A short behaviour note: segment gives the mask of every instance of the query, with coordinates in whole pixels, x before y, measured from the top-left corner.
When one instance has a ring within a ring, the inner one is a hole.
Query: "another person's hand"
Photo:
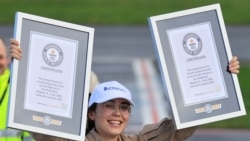
[[[240,64],[238,58],[236,56],[232,56],[234,57],[230,60],[229,64],[229,68],[228,66],[230,72],[236,74],[240,73],[239,72]]]
[[[16,58],[14,59],[20,60],[22,57],[22,51],[20,47],[19,46],[19,42],[15,39],[11,38],[13,39],[10,39],[10,47],[8,52],[11,59]]]

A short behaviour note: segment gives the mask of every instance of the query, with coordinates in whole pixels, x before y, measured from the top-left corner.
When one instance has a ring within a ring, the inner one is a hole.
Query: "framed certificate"
[[[85,133],[90,77],[92,57],[92,52],[94,36],[94,28],[74,24],[56,20],[19,12],[17,12],[16,16],[14,36],[20,43],[23,52],[23,56],[20,61],[14,60],[12,67],[11,80],[11,89],[8,127],[55,136],[76,140],[85,140]]]
[[[153,40],[165,88],[166,95],[169,99],[172,109],[173,116],[177,129],[185,128],[231,118],[241,116],[246,114],[237,75],[231,74],[228,70],[229,61],[232,57],[232,55],[219,3],[207,6],[171,13],[151,17],[148,19]]]

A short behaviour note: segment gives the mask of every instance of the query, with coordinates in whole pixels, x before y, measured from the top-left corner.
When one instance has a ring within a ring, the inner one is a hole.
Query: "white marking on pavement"
[[[141,123],[146,124],[159,122],[162,118],[167,117],[169,117],[167,104],[166,105],[167,100],[165,98],[165,93],[164,93],[162,88],[162,84],[160,84],[161,80],[157,74],[152,60],[150,59],[135,59],[133,62],[133,67],[135,74],[136,79],[136,83],[138,86],[138,90],[140,98],[142,105],[141,104],[142,110],[141,108],[142,114],[141,113],[143,122]],[[143,115],[146,114],[145,116]]]

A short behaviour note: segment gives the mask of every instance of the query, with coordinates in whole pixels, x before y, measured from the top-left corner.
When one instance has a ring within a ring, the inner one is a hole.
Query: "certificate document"
[[[23,55],[21,60],[13,59],[11,75],[9,107],[7,127],[20,130],[63,138],[71,140],[84,141],[85,139],[85,130],[87,122],[87,111],[88,107],[89,91],[91,68],[94,33],[94,28],[84,26],[30,14],[16,11],[14,33],[14,38],[18,41],[23,51]]]
[[[166,99],[170,101],[172,112],[172,117],[175,123],[176,129],[181,129],[232,118],[235,117],[245,115],[246,113],[239,85],[237,75],[233,74],[228,71],[228,66],[232,57],[232,53],[230,49],[230,45],[228,39],[222,13],[219,4],[214,4],[212,5],[204,6],[150,17],[149,20],[150,29],[156,51],[156,56],[158,61],[161,74],[164,84],[164,88],[166,95]]]
[[[207,23],[202,23],[169,30],[166,30],[166,32],[170,42],[170,46],[173,56],[174,62],[175,68],[176,66],[178,80],[181,88],[182,95],[184,102],[184,106],[192,105],[205,102],[228,97],[225,86],[224,81],[223,75],[221,69],[218,58],[218,54],[216,50],[216,45],[213,38],[213,33],[211,27],[210,22],[205,22]]]
[[[30,110],[37,111],[49,114],[70,118],[72,117],[72,108],[74,96],[74,87],[76,68],[76,63],[78,47],[78,41],[55,36],[50,35],[38,32],[30,31],[30,49],[28,55],[28,60],[27,79],[27,83],[25,91],[25,99],[24,108]]]

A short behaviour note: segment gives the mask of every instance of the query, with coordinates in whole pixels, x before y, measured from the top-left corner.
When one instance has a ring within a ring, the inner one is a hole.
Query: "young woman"
[[[130,135],[123,134],[123,132],[128,123],[129,118],[130,116],[131,108],[135,105],[132,99],[130,91],[123,85],[116,81],[111,81],[109,82],[101,83],[96,86],[90,97],[88,107],[89,105],[88,116],[88,125],[87,130],[86,141],[149,141],[183,141],[192,135],[196,128],[197,127],[188,128],[179,130],[175,130],[173,123],[173,121],[166,118],[159,123],[155,124],[147,125],[139,133]],[[229,66],[229,70],[233,73],[239,73],[239,62],[235,56],[231,61]]]

